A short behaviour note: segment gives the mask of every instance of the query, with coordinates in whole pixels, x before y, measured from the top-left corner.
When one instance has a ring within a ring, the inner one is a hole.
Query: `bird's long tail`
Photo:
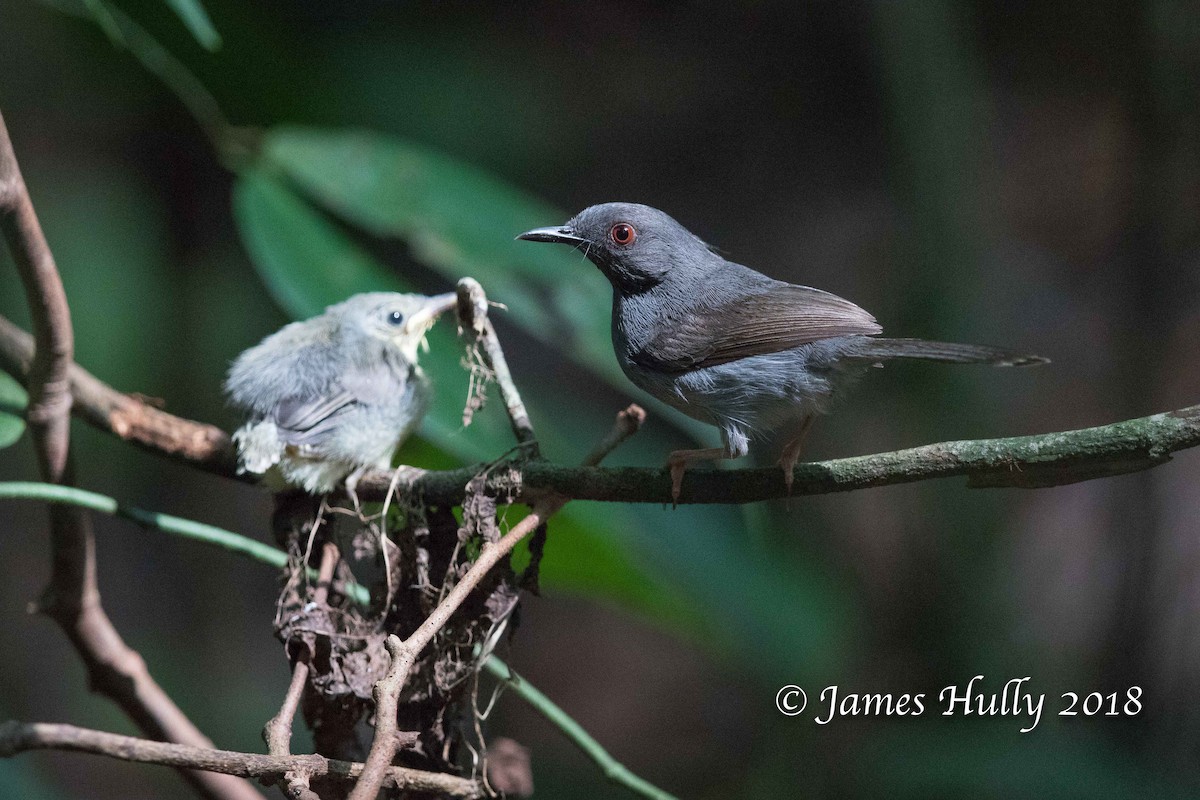
[[[989,364],[995,366],[1015,366],[1022,367],[1048,363],[1049,359],[1034,355],[1022,354],[991,347],[967,344],[941,342],[904,338],[864,338],[859,354],[865,358],[882,360],[899,358],[941,362]]]

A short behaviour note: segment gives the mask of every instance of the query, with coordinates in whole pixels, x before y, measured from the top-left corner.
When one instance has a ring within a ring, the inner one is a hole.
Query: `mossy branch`
[[[966,476],[970,487],[1044,488],[1145,470],[1170,461],[1172,453],[1200,445],[1200,409],[1200,405],[1101,426],[1018,437],[942,442],[909,449],[796,465],[791,496],[833,493],[940,478]],[[76,365],[72,365],[73,412],[93,425],[147,449],[210,472],[234,478],[236,461],[228,435],[216,427],[173,416],[108,386]],[[612,468],[565,466],[535,459],[522,464],[523,485],[514,499],[529,503],[547,492],[578,500],[671,504],[670,478],[664,468]],[[742,504],[789,496],[780,469],[770,468],[730,470],[689,470],[685,477],[679,504]],[[427,503],[456,503],[462,500],[467,483],[482,470],[479,464],[454,470],[430,471],[408,468],[396,478],[396,489],[420,492]],[[32,337],[0,316],[0,366],[26,385],[33,348]],[[365,500],[382,500],[393,480],[391,472],[373,472],[358,482],[358,495]]]
[[[903,450],[796,465],[791,496],[832,493],[964,475],[972,488],[1044,488],[1145,470],[1169,461],[1173,452],[1200,445],[1200,407],[1196,406],[1091,428],[1018,437],[944,442]],[[548,492],[579,500],[671,504],[670,478],[665,469],[570,467],[535,461],[522,465],[521,501]],[[741,504],[788,496],[779,467],[733,470],[689,470],[678,503]],[[418,492],[429,503],[458,503],[466,484],[481,468],[475,466],[449,471],[406,470],[397,484],[400,491]],[[359,482],[358,493],[365,499],[381,498],[392,478],[391,473],[372,473]]]

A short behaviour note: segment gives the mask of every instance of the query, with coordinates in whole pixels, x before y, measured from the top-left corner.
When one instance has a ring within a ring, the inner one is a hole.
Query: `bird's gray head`
[[[398,348],[410,363],[416,363],[418,350],[429,330],[441,314],[455,306],[457,296],[451,293],[431,297],[417,294],[376,292],[359,294],[327,309],[326,314],[338,320],[342,333],[372,341],[378,340]]]
[[[673,272],[699,270],[715,257],[705,243],[664,212],[646,205],[614,202],[587,207],[562,226],[535,229],[521,234],[516,238],[532,241],[569,244],[585,253],[588,259],[597,265],[619,292],[630,294],[641,292],[661,283]]]

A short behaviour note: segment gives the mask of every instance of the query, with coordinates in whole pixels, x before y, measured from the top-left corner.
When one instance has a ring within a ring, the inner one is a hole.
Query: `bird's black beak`
[[[563,243],[575,246],[587,241],[576,235],[569,226],[552,226],[530,230],[518,235],[516,239],[538,242]]]

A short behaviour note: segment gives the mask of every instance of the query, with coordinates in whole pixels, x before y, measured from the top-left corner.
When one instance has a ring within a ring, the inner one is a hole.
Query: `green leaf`
[[[126,47],[126,42],[120,27],[109,6],[101,0],[82,0],[82,4],[86,11],[98,25],[112,44],[118,47]]]
[[[165,0],[167,4],[174,11],[196,39],[206,49],[213,52],[221,47],[221,38],[202,4],[197,0]]]
[[[327,307],[357,293],[371,291],[406,291],[400,280],[338,232],[303,200],[265,172],[251,170],[242,174],[235,187],[234,211],[241,235],[272,297],[293,318],[302,319],[319,314]]]
[[[11,376],[4,372],[0,372],[0,449],[6,448],[16,442],[22,435],[26,426],[23,414],[28,402],[27,394],[21,385]]]

